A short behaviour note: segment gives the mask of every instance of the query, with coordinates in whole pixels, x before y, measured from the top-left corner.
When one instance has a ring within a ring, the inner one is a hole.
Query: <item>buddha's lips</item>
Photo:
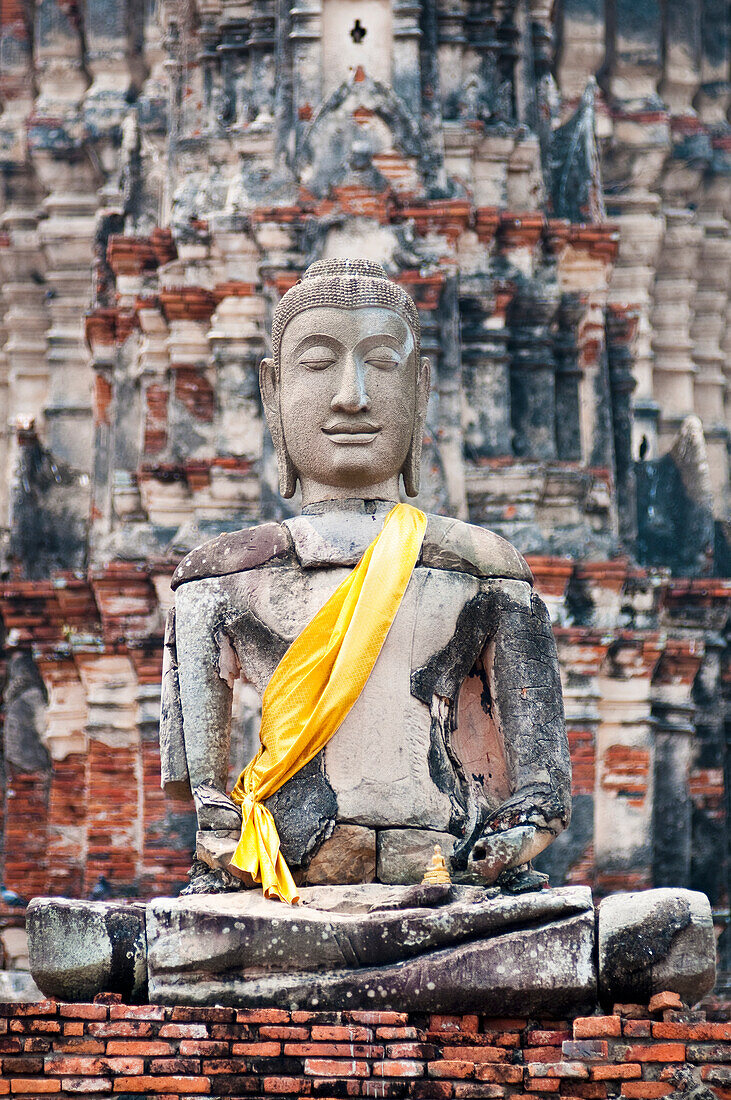
[[[339,422],[322,428],[323,432],[334,442],[341,444],[364,444],[372,442],[380,431],[381,427],[368,422]]]

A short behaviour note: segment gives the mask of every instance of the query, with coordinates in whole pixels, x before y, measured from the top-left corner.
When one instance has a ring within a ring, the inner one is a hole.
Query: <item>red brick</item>
[[[525,1087],[528,1092],[558,1092],[560,1086],[560,1082],[558,1078],[547,1078],[539,1079],[531,1078],[526,1082]]]
[[[560,1061],[563,1056],[561,1046],[525,1047],[525,1057],[532,1061],[541,1061],[547,1063],[552,1063]]]
[[[501,1098],[503,1095],[503,1090],[501,1086],[493,1084],[487,1084],[476,1082],[456,1082],[453,1086],[453,1094],[456,1100],[473,1100],[473,1098]]]
[[[10,1021],[10,1031],[15,1034],[31,1034],[38,1033],[46,1035],[51,1034],[60,1034],[61,1030],[61,1025],[57,1020],[39,1019],[15,1019]]]
[[[688,1044],[686,1048],[687,1061],[695,1064],[711,1062],[720,1063],[724,1063],[729,1061],[729,1048],[727,1043],[720,1043],[703,1042]]]
[[[654,1100],[659,1097],[666,1095],[674,1089],[670,1083],[651,1081],[630,1081],[622,1084],[621,1091],[622,1096],[633,1098],[633,1100]]]
[[[246,1055],[252,1057],[256,1056],[261,1057],[275,1057],[279,1055],[281,1051],[281,1043],[270,1041],[264,1042],[248,1041],[246,1042],[234,1042],[231,1046],[231,1053],[234,1055]]]
[[[121,1075],[135,1075],[144,1073],[144,1061],[140,1058],[118,1057],[69,1056],[55,1053],[48,1056],[46,1060],[46,1070],[63,1075],[82,1076],[87,1075],[94,1076],[109,1073]]]
[[[375,1030],[375,1038],[383,1040],[412,1040],[423,1039],[426,1033],[425,1030],[419,1029],[413,1026],[403,1026],[401,1027],[380,1027]]]
[[[523,1030],[527,1025],[527,1019],[520,1017],[485,1017],[483,1023],[485,1032],[494,1031],[504,1031]]]
[[[178,1022],[199,1022],[222,1023],[233,1022],[236,1018],[236,1009],[217,1006],[205,1007],[198,1006],[194,1007],[177,1006],[172,1009],[171,1020]]]
[[[385,1048],[381,1045],[350,1043],[321,1043],[307,1042],[305,1043],[286,1043],[283,1050],[284,1056],[305,1057],[366,1058],[383,1058]],[[256,1044],[234,1044],[234,1053],[247,1053],[237,1048],[251,1046]]]
[[[208,1029],[209,1036],[212,1040],[221,1041],[257,1041],[257,1029],[256,1025],[236,1024],[209,1024]],[[193,1027],[197,1025],[186,1025],[189,1027]]]
[[[58,1008],[57,1001],[48,999],[43,1001],[31,1002],[12,1002],[3,1005],[3,1013],[5,1017],[45,1016],[55,1016]]]
[[[43,1037],[26,1038],[23,1042],[23,1050],[28,1053],[38,1053],[36,1052],[46,1053],[51,1050],[51,1040]]]
[[[192,1039],[199,1038],[203,1039],[208,1038],[208,1030],[205,1024],[198,1024],[188,1023],[184,1024],[174,1023],[169,1023],[163,1025],[159,1030],[159,1038],[166,1038]]]
[[[453,1094],[453,1087],[449,1082],[430,1079],[428,1080],[417,1080],[413,1082],[410,1088],[410,1096],[416,1100],[448,1100]],[[378,1088],[383,1088],[383,1082],[378,1082]]]
[[[667,1039],[679,1039],[691,1041],[718,1040],[731,1040],[731,1023],[696,1023],[692,1024],[675,1022],[660,1022],[652,1024],[652,1031],[653,1037]]]
[[[590,1074],[592,1079],[597,1080],[609,1080],[632,1079],[642,1078],[642,1070],[640,1065],[635,1063],[624,1063],[619,1065],[594,1065],[590,1067]]]
[[[302,1087],[305,1083],[302,1078],[284,1077],[265,1077],[262,1082],[263,1088],[265,1093],[293,1094],[301,1093]]]
[[[485,1081],[491,1081],[501,1083],[517,1084],[522,1082],[524,1073],[523,1066],[519,1065],[513,1065],[484,1063],[475,1066],[475,1075],[478,1080]]]
[[[27,1095],[33,1097],[43,1094],[42,1095],[61,1092],[61,1086],[60,1079],[48,1077],[37,1078],[11,1079],[10,1084],[11,1093]]]
[[[582,1062],[535,1063],[531,1062],[526,1065],[527,1072],[530,1077],[541,1078],[553,1077],[557,1078],[588,1079],[589,1075],[588,1067]]]
[[[599,1082],[570,1081],[565,1084],[566,1092],[583,1100],[603,1100],[607,1095],[607,1086]]]
[[[19,1038],[0,1038],[0,1055],[5,1054],[21,1053],[23,1049],[23,1041]]]
[[[421,1042],[404,1042],[389,1044],[386,1048],[386,1057],[393,1059],[405,1058],[426,1059],[430,1059],[436,1057],[436,1047],[432,1044]]]
[[[242,1058],[221,1058],[213,1060],[204,1060],[202,1064],[202,1070],[203,1074],[220,1075],[232,1074],[234,1075],[248,1073],[250,1066],[250,1062]]]
[[[98,1039],[82,1036],[73,1036],[55,1040],[53,1046],[54,1052],[66,1054],[105,1054],[105,1045],[103,1041]]]
[[[202,1077],[186,1077],[178,1076],[172,1077],[142,1076],[140,1077],[118,1077],[114,1083],[114,1092],[134,1092],[143,1093],[148,1092],[154,1095],[159,1093],[183,1095],[196,1094],[210,1094],[210,1082]]]
[[[199,1058],[172,1057],[154,1058],[149,1061],[148,1072],[153,1074],[172,1075],[191,1075],[200,1072],[201,1063]]]
[[[384,1060],[373,1063],[372,1070],[373,1077],[420,1077],[424,1075],[424,1063],[420,1061],[402,1059],[400,1060]]]
[[[621,1018],[617,1015],[609,1016],[579,1017],[573,1021],[573,1035],[574,1039],[621,1037],[622,1027]]]
[[[714,1084],[725,1086],[727,1085],[731,1086],[731,1065],[725,1066],[704,1065],[701,1069],[701,1078]]]
[[[625,1004],[620,1003],[613,1005],[613,1013],[619,1015],[624,1018],[631,1019],[639,1019],[646,1018],[647,1014],[647,1006],[638,1004],[630,1003]]]
[[[387,1011],[350,1011],[345,1014],[349,1020],[351,1020],[357,1024],[363,1024],[367,1026],[389,1026],[406,1025],[410,1022],[407,1013]]]
[[[685,1062],[686,1046],[681,1043],[660,1043],[646,1046],[637,1045],[630,1048],[626,1056],[626,1061],[645,1062]]]
[[[290,1041],[300,1041],[308,1039],[310,1035],[310,1031],[308,1027],[286,1026],[272,1026],[262,1025],[259,1029],[259,1034],[262,1039],[266,1039]]]
[[[519,1033],[515,1032],[495,1033],[489,1032],[490,1040],[494,1045],[514,1049],[520,1047],[521,1043],[521,1037]]]
[[[2,1062],[3,1074],[7,1076],[33,1075],[38,1074],[42,1075],[44,1071],[44,1060],[43,1056],[22,1055],[3,1058]]]
[[[651,1013],[662,1011],[666,1009],[681,1009],[684,1007],[681,998],[677,993],[670,991],[663,991],[651,997],[648,1007]]]
[[[492,1046],[449,1046],[445,1045],[443,1049],[443,1057],[447,1060],[468,1060],[474,1062],[504,1062],[508,1060],[508,1053],[505,1049]]]
[[[429,1077],[448,1078],[458,1078],[462,1079],[473,1076],[476,1068],[475,1063],[471,1061],[451,1059],[434,1060],[427,1064],[427,1072]]]
[[[119,1021],[99,1023],[93,1022],[88,1024],[86,1030],[88,1034],[101,1038],[117,1038],[134,1037],[141,1038],[153,1036],[155,1031],[151,1022],[145,1022],[117,1020]]]
[[[623,1026],[623,1033],[626,1037],[637,1038],[650,1037],[652,1032],[652,1025],[650,1021],[646,1020],[625,1020]]]
[[[114,1005],[109,1007],[109,1020],[131,1020],[154,1021],[162,1021],[166,1019],[166,1010],[165,1006],[160,1006],[142,1005],[138,1006],[122,1005]]]
[[[588,1040],[566,1041],[562,1043],[562,1053],[568,1060],[599,1061],[608,1057],[608,1043],[604,1040],[598,1039]]]
[[[525,1034],[525,1046],[560,1046],[563,1042],[572,1039],[572,1033],[567,1030],[532,1029]]]
[[[280,1009],[269,1008],[267,1009],[240,1009],[236,1010],[236,1022],[243,1023],[282,1024],[290,1022],[290,1013]]]
[[[222,1041],[208,1040],[180,1040],[178,1051],[180,1055],[187,1056],[205,1056],[209,1057],[226,1056],[230,1053],[230,1043]],[[166,1047],[167,1053],[172,1053],[172,1045],[167,1043]]]
[[[375,1099],[403,1097],[408,1089],[408,1095],[411,1096],[413,1087],[416,1082],[415,1079],[383,1078],[369,1078],[351,1082],[349,1086],[356,1086],[357,1092],[347,1094],[373,1098]],[[318,1093],[321,1091],[321,1082],[313,1082]]]
[[[171,1051],[170,1044],[157,1041],[135,1040],[109,1040],[106,1045],[106,1055],[127,1056],[140,1056],[140,1057],[165,1055]],[[181,1053],[186,1053],[182,1049],[184,1043],[180,1042]]]
[[[71,1019],[90,1020],[107,1020],[108,1009],[105,1005],[87,1004],[59,1004],[59,1013],[61,1017],[67,1017]]]
[[[371,1028],[354,1026],[335,1026],[313,1025],[311,1029],[311,1040],[341,1041],[350,1042],[357,1041],[366,1042],[372,1040],[373,1032]]]
[[[84,1020],[74,1020],[63,1024],[63,1034],[71,1036],[82,1036],[84,1033]]]
[[[93,1093],[95,1096],[100,1093],[111,1092],[113,1088],[113,1082],[110,1078],[88,1077],[64,1077],[62,1083],[62,1088],[64,1093],[80,1094]]]
[[[429,1031],[461,1033],[477,1033],[478,1029],[478,1017],[475,1015],[455,1016],[447,1015],[434,1015],[430,1016]]]
[[[304,1070],[307,1075],[314,1076],[359,1077],[366,1077],[370,1074],[368,1062],[353,1059],[343,1060],[307,1058],[304,1064]]]

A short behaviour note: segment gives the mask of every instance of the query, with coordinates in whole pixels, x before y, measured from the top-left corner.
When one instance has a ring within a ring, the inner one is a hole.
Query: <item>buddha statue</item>
[[[532,586],[531,571],[519,553],[498,535],[458,520],[429,514],[412,572],[384,642],[359,694],[326,745],[264,801],[275,823],[284,859],[298,883],[419,882],[436,843],[442,847],[453,881],[525,891],[545,884],[529,864],[567,825],[570,817],[570,765],[556,649],[546,608]],[[226,793],[233,683],[240,676],[262,695],[289,648],[358,563],[399,501],[401,481],[407,497],[417,495],[431,367],[421,354],[419,317],[411,297],[370,261],[327,260],[314,263],[280,301],[273,318],[272,355],[261,362],[260,383],[264,411],[277,453],[281,494],[292,498],[299,481],[303,509],[297,517],[220,536],[189,554],[174,574],[175,603],[166,634],[161,732],[162,786],[174,797],[194,796],[198,817],[198,852],[210,869],[194,889],[232,888],[231,874],[253,884],[231,861],[241,828],[241,807]]]
[[[585,885],[549,889],[530,861],[569,824],[571,771],[556,650],[549,620],[521,554],[490,531],[399,503],[400,489],[417,494],[430,365],[420,354],[419,316],[410,297],[373,262],[332,260],[313,264],[280,302],[273,317],[272,356],[261,361],[263,407],[277,452],[282,495],[301,490],[302,514],[219,537],[189,554],[173,576],[176,597],[165,640],[161,726],[162,785],[177,798],[193,793],[198,820],[196,859],[186,896],[154,899],[136,910],[95,902],[35,898],[27,913],[33,977],[46,994],[73,1000],[131,987],[154,1003],[536,1015],[564,1015],[672,989],[693,1003],[714,985],[714,934],[709,902],[694,891],[655,890],[606,898],[597,912]],[[227,791],[233,685],[241,677],[262,696],[261,748],[231,791]]]

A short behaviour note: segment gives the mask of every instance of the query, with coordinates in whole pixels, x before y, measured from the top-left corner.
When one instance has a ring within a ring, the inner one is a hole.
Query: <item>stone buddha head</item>
[[[422,438],[429,390],[429,360],[420,356],[420,321],[412,298],[376,263],[362,260],[323,260],[312,264],[276,306],[272,330],[273,356],[261,362],[260,382],[264,411],[278,455],[280,490],[284,497],[292,497],[299,479],[304,505],[324,500],[363,497],[398,500],[399,475],[409,496],[418,493]]]

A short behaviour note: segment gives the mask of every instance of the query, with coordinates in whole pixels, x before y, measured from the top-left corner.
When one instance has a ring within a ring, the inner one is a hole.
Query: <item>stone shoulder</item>
[[[178,565],[171,580],[171,587],[174,591],[181,585],[189,581],[232,574],[256,568],[274,559],[286,556],[292,550],[292,542],[285,526],[274,521],[238,531],[220,535],[191,551]]]
[[[429,515],[419,564],[426,567],[466,573],[475,577],[515,579],[532,583],[532,574],[521,554],[506,540],[491,531],[457,520],[436,515]],[[171,580],[171,588],[175,590],[186,582],[213,577],[230,575],[259,567],[273,560],[287,558],[293,551],[292,537],[284,524],[271,522],[221,535],[194,549],[180,562]]]
[[[462,521],[430,514],[422,548],[421,562],[423,566],[457,571],[484,578],[490,577],[521,580],[533,584],[533,578],[530,568],[520,553],[505,539],[491,531]]]

